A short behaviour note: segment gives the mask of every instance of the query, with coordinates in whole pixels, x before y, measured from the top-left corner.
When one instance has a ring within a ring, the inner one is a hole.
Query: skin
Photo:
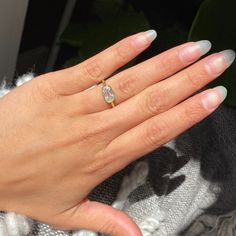
[[[179,53],[182,48],[192,44],[189,43],[173,48],[142,63],[119,73],[107,80],[107,84],[111,85],[117,96],[116,107],[111,109],[110,105],[105,103],[101,95],[101,84],[89,90],[92,85],[100,83],[102,79],[109,77],[113,72],[139,54],[149,46],[149,41],[142,47],[136,47],[132,40],[138,35],[133,35],[122,40],[109,48],[80,64],[70,68],[42,75],[15,89],[0,100],[0,143],[1,157],[0,188],[1,192],[0,207],[2,211],[14,211],[53,226],[58,229],[66,230],[79,229],[88,229],[118,236],[129,235],[141,235],[139,228],[127,214],[104,204],[88,200],[87,196],[97,185],[135,160],[164,144],[208,116],[212,112],[203,107],[201,99],[207,91],[187,98],[219,75],[209,74],[203,65],[212,55],[191,65],[180,60]],[[195,62],[201,56],[197,51]]]

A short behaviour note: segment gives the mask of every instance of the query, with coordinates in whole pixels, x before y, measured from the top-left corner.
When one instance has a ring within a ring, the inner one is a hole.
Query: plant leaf
[[[121,8],[123,4],[123,0],[96,0],[94,3],[94,11],[97,16],[101,19],[106,20],[106,19],[116,17],[116,16]]]
[[[80,57],[78,63],[87,59],[108,47],[125,37],[132,34],[149,29],[149,23],[143,13],[135,11],[131,5],[125,5],[119,6],[124,1],[118,0],[97,0],[95,6],[99,3],[103,3],[100,7],[107,2],[108,6],[110,1],[114,3],[110,3],[113,7],[109,7],[102,9],[103,13],[102,19],[99,19],[100,14],[101,16],[101,10],[97,15],[98,19],[87,22],[81,23],[77,25],[73,24],[69,25],[61,37],[61,41],[66,43],[76,48]],[[136,61],[134,59],[133,61],[127,65],[130,66]],[[97,10],[98,7],[94,8]],[[96,12],[94,9],[92,11]],[[114,17],[109,17],[112,15]],[[71,61],[75,61],[74,59]],[[65,64],[69,65],[68,63]]]
[[[189,40],[194,41],[205,39],[207,39],[211,41],[213,45],[213,51],[216,52],[226,49],[230,48],[236,50],[236,29],[235,25],[236,19],[236,0],[206,0],[201,6],[192,26],[189,36]],[[209,84],[208,87],[213,87],[219,85],[223,85],[227,88],[228,92],[227,98],[224,102],[230,106],[236,107],[236,63],[233,64],[221,77],[214,81]]]
[[[80,61],[79,57],[73,57],[69,59],[64,63],[63,68],[66,68],[71,67],[75,65],[80,63]]]

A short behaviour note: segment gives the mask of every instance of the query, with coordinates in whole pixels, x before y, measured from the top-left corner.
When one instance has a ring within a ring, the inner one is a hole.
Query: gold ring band
[[[114,107],[115,107],[115,94],[111,86],[107,85],[105,80],[102,80],[102,95],[106,103],[113,105],[111,106]]]

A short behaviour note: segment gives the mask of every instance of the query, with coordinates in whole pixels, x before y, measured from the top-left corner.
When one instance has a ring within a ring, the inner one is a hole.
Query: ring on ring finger
[[[106,81],[104,80],[102,80],[102,95],[106,103],[111,104],[113,108],[114,106],[115,108],[115,94],[111,86],[106,84]]]

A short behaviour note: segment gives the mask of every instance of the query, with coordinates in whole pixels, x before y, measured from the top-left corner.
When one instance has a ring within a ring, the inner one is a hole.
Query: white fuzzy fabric
[[[145,183],[147,175],[148,175],[148,164],[145,162],[138,162],[132,171],[129,175],[124,176],[121,186],[116,199],[112,205],[114,208],[122,210],[127,199],[131,192],[133,192],[136,188]],[[75,231],[72,236],[98,236],[97,232],[82,230],[78,230],[80,231]],[[146,231],[146,224],[144,224],[143,226],[142,224],[143,230],[141,228],[141,231]]]
[[[9,236],[16,236],[27,235],[31,231],[32,223],[33,223],[32,220],[24,216],[16,214],[12,212],[8,212],[10,213],[6,214],[5,220],[7,232]]]

